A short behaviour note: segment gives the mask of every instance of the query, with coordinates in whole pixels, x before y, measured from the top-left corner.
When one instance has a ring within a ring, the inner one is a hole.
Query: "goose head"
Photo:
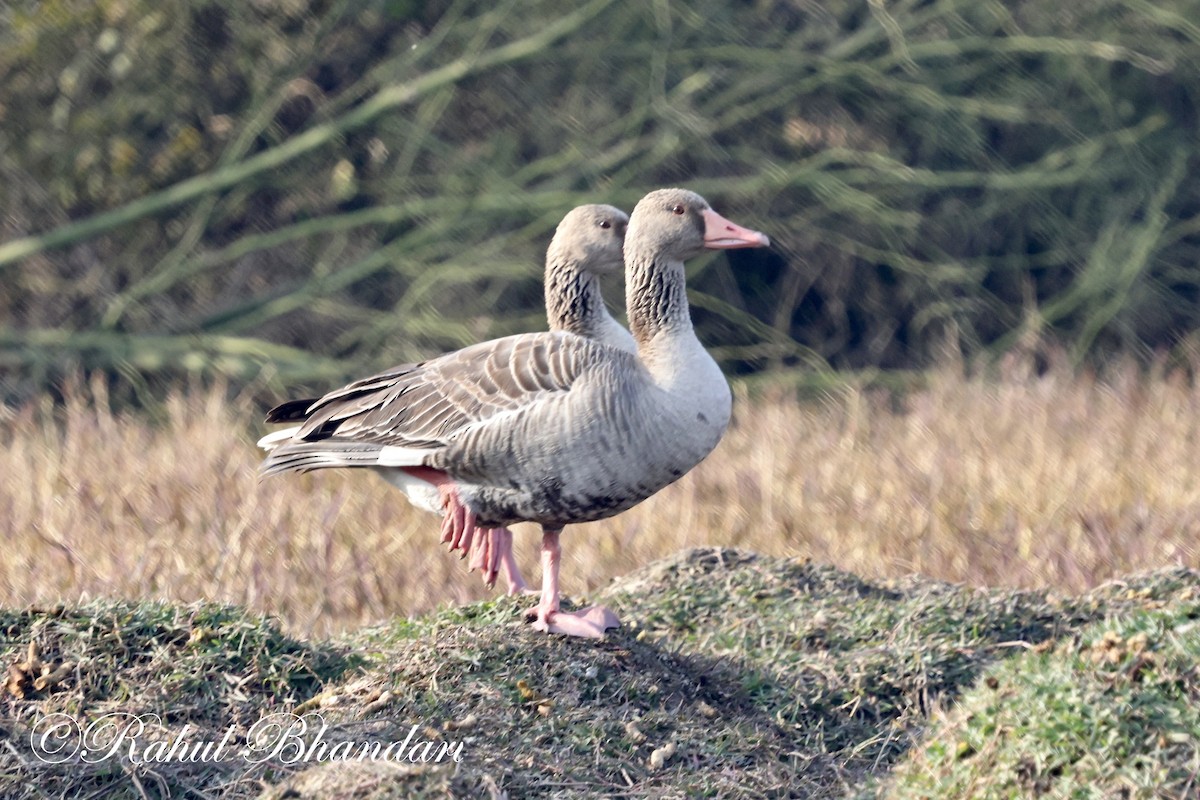
[[[683,261],[698,254],[704,249],[731,249],[770,246],[766,235],[735,224],[714,211],[703,197],[691,191],[675,188],[654,191],[645,196],[634,209],[628,233],[629,247],[640,252],[647,250],[664,256],[673,261]]]
[[[576,207],[565,216],[558,226],[548,251],[551,261],[586,265],[587,271],[597,274],[607,274],[619,272],[623,267],[623,246],[629,218],[624,212],[612,206],[594,204]]]

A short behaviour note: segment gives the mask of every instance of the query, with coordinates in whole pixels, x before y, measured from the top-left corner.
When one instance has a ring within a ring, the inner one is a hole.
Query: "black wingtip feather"
[[[306,398],[308,399],[289,400],[271,409],[264,422],[271,423],[281,423],[298,422],[307,419],[309,409],[317,402],[317,398]]]

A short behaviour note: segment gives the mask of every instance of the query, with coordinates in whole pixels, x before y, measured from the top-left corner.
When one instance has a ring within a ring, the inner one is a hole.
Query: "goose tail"
[[[282,437],[271,442],[260,441],[260,445],[269,451],[260,468],[260,476],[267,477],[288,472],[305,472],[318,469],[341,468],[409,467],[423,466],[426,459],[433,451],[423,448],[390,446],[372,443],[327,439],[310,442],[281,442],[288,437]],[[277,433],[263,438],[268,440]],[[289,433],[280,430],[279,434]]]

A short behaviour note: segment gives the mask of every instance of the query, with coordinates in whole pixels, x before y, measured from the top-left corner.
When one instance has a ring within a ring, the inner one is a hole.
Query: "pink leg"
[[[471,553],[468,569],[472,571],[477,569],[482,572],[485,584],[491,586],[495,576],[490,572],[489,567],[492,560],[492,546],[495,538],[494,529],[488,529],[481,532],[480,536],[475,539]]]
[[[469,570],[480,569],[487,587],[493,587],[498,576],[503,573],[509,596],[527,592],[529,587],[521,575],[512,552],[512,534],[506,527],[482,530],[477,527],[475,515],[461,502],[454,482],[443,472],[425,467],[412,467],[403,469],[408,473],[437,487],[441,498],[444,515],[441,527],[441,542],[449,545],[450,552],[461,551],[461,557],[471,556]]]
[[[511,596],[527,591],[527,584],[521,575],[512,552],[513,535],[507,527],[486,529],[477,537],[472,553],[469,568],[473,570],[477,569],[481,571],[485,583],[489,588],[494,586],[498,576],[503,573],[507,587],[507,594]]]
[[[598,606],[590,607],[577,612],[564,612],[560,610],[559,570],[561,558],[561,549],[559,541],[561,529],[544,528],[541,554],[543,577],[540,601],[538,605],[526,611],[526,618],[532,618],[536,629],[547,632],[590,638],[603,638],[606,630],[619,626],[619,620],[611,610]]]
[[[461,551],[463,558],[468,555],[477,529],[474,513],[460,502],[456,489],[452,483],[447,481],[437,485],[442,498],[445,515],[441,528],[441,541],[450,545],[449,552]]]
[[[496,561],[499,571],[504,576],[507,588],[507,595],[512,596],[528,592],[528,585],[521,574],[512,551],[512,533],[507,528],[497,529],[503,534],[503,538]]]

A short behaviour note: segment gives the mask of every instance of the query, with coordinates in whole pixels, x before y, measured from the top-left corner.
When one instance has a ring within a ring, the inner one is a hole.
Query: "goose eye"
[[[602,220],[600,223],[600,227],[603,229],[607,229],[611,228],[611,222],[608,220]]]
[[[674,214],[679,215],[683,215],[685,212],[685,207],[681,204],[675,204],[671,210]]]

